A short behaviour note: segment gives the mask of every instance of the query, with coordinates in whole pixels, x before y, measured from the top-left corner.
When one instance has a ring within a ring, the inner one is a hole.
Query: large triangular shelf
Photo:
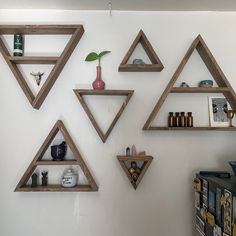
[[[236,111],[236,95],[234,91],[223,72],[217,63],[215,59],[204,41],[200,35],[195,39],[182,60],[180,64],[169,83],[164,91],[158,101],[147,120],[142,130],[217,130],[236,131],[236,127],[161,127],[151,126],[151,124],[155,118],[158,112],[165,101],[169,93],[223,93],[226,98],[230,104],[232,109]],[[193,52],[195,48],[196,49],[209,71],[219,87],[208,88],[194,87],[183,88],[179,87],[174,87],[174,85]]]
[[[133,94],[134,90],[102,90],[78,89],[74,89],[74,91],[82,106],[89,118],[91,122],[98,134],[102,141],[105,142],[110,134],[116,123],[120,117],[128,103]],[[83,97],[85,95],[91,95],[120,96],[126,96],[126,98],[122,105],[120,109],[113,120],[106,133],[103,132],[94,117],[86,103]]]
[[[130,48],[126,54],[119,67],[119,71],[122,72],[158,72],[162,71],[164,67],[162,63],[153,48],[151,44],[142,30],[140,30],[140,31],[133,42]],[[133,64],[127,64],[131,56],[138,44],[138,43],[142,43],[141,44],[149,58],[152,64],[145,64],[141,65]]]
[[[130,182],[134,188],[136,190],[146,172],[151,163],[153,159],[153,157],[151,156],[117,156],[117,158],[122,168],[130,181]],[[131,175],[129,172],[128,168],[126,164],[127,161],[131,161],[129,162],[135,161],[139,161],[143,162],[142,166],[141,167],[141,172],[139,175],[138,179],[135,181],[133,180]]]
[[[20,192],[32,192],[36,191],[38,192],[42,191],[59,192],[66,192],[89,191],[98,191],[98,187],[95,181],[83,159],[81,155],[69,134],[62,121],[58,120],[54,126],[47,137],[34,158],[15,189],[15,191]],[[34,171],[35,171],[36,167],[41,165],[48,165],[52,166],[61,165],[76,165],[80,167],[84,174],[89,184],[83,185],[77,185],[74,187],[69,188],[65,188],[60,185],[53,185],[33,187],[26,184]],[[74,156],[74,160],[55,161],[51,160],[42,160],[43,156],[51,143],[59,131],[61,132],[64,137],[65,141],[71,150]]]
[[[59,57],[20,56],[11,56],[9,52],[0,37],[0,51],[15,77],[30,103],[35,109],[39,109],[60,74],[65,65],[79,41],[83,34],[84,30],[82,25],[0,25],[0,36],[6,34],[16,34],[31,35],[72,35],[69,41],[63,51]],[[22,74],[16,64],[53,64],[54,66],[47,79],[35,97]]]

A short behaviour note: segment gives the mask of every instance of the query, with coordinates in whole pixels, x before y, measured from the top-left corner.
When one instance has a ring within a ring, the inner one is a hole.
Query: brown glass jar
[[[174,117],[173,112],[169,112],[168,121],[168,127],[174,127]]]
[[[179,112],[175,112],[175,116],[174,123],[175,127],[179,127],[180,125],[180,119]]]
[[[187,115],[187,127],[193,127],[193,119],[192,112],[188,112]]]
[[[186,121],[185,116],[185,112],[181,112],[180,115],[180,127],[186,127]]]

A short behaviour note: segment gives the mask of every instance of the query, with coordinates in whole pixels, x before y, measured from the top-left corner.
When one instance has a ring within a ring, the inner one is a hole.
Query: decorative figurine
[[[73,187],[77,185],[78,179],[78,173],[71,168],[70,168],[66,170],[62,178],[62,182],[61,183],[63,187]]]
[[[190,87],[186,82],[182,82],[180,85],[180,87],[187,88],[185,87]]]
[[[133,64],[141,65],[146,64],[142,59],[134,59],[132,63]]]
[[[146,152],[144,151],[140,151],[138,154],[138,156],[145,156],[146,154]]]
[[[66,142],[63,141],[60,145],[55,145],[51,146],[51,155],[53,159],[53,161],[60,161],[64,160],[65,154],[66,156],[67,147]]]
[[[136,149],[135,145],[132,145],[131,150],[131,156],[136,156],[137,155],[136,150]]]
[[[37,187],[38,183],[38,175],[35,173],[31,176],[32,180],[31,187]]]
[[[42,176],[42,186],[47,186],[48,184],[48,171],[47,170],[43,170],[45,171],[41,172]]]
[[[44,71],[43,73],[39,72],[37,73],[31,72],[30,75],[32,75],[35,79],[38,86],[40,85],[42,78],[43,74],[44,76]]]
[[[130,156],[130,148],[128,146],[126,149],[126,156]]]

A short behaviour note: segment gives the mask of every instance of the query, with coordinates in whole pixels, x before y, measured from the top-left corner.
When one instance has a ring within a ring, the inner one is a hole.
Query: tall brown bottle
[[[193,119],[192,112],[188,112],[187,115],[187,127],[193,127]]]
[[[186,121],[185,116],[185,112],[181,112],[180,115],[181,113],[180,120],[180,127],[186,127]]]
[[[174,126],[177,127],[181,126],[180,125],[180,119],[179,112],[175,112]]]
[[[168,121],[168,127],[174,127],[174,119],[173,112],[169,112]]]

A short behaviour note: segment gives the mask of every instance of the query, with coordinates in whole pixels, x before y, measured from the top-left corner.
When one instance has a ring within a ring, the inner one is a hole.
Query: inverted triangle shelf
[[[143,130],[168,130],[166,131],[175,130],[202,130],[215,131],[213,130],[220,131],[236,131],[236,128],[232,127],[189,127],[186,128],[182,127],[171,127],[173,128],[166,127],[162,127],[152,126],[151,124],[157,115],[161,107],[165,101],[169,93],[223,93],[230,105],[233,110],[236,110],[236,95],[234,91],[223,72],[217,63],[214,57],[201,36],[199,34],[196,39],[195,39],[185,55],[176,71],[152,111],[143,127]],[[183,70],[185,66],[192,54],[195,49],[196,49],[205,64],[218,86],[219,87],[206,88],[196,87],[192,87],[184,88],[174,87],[175,82],[178,80],[179,76]]]
[[[140,31],[133,42],[130,48],[126,54],[119,67],[119,71],[122,72],[158,72],[162,71],[164,67],[161,61],[157,55],[148,39],[142,30],[140,30]],[[144,49],[152,64],[128,64],[128,61],[138,44],[139,43],[140,43]]]
[[[134,90],[102,90],[84,89],[74,89],[74,91],[76,95],[84,110],[88,116],[91,122],[98,134],[102,141],[105,142],[110,134],[116,123],[122,114],[123,112],[134,92]],[[101,129],[93,115],[90,110],[83,97],[83,96],[87,95],[91,95],[114,96],[125,96],[126,98],[118,112],[109,127],[107,131],[104,133]]]
[[[59,57],[23,56],[11,56],[8,50],[4,44],[0,37],[0,51],[20,86],[33,108],[39,109],[53,86],[68,60],[76,46],[80,40],[84,32],[84,29],[82,25],[0,25],[0,35],[11,34],[36,35],[71,35],[71,37],[63,51]],[[48,77],[36,96],[32,92],[25,79],[16,64],[50,64],[54,65]]]
[[[153,157],[151,156],[117,156],[117,158],[121,166],[124,171],[130,182],[134,188],[136,190],[146,172],[151,163],[153,159]],[[134,162],[132,161],[136,162],[139,161],[143,162],[141,167],[141,171],[139,175],[137,180],[135,181],[132,177],[127,166],[126,162]]]
[[[77,148],[62,121],[58,120],[52,129],[42,145],[26,171],[17,186],[15,190],[17,192],[42,192],[40,191],[47,192],[47,191],[54,192],[66,192],[89,191],[98,191],[98,187],[95,181]],[[80,184],[70,188],[65,188],[58,184],[53,184],[46,186],[42,186],[32,187],[26,184],[34,171],[35,171],[36,167],[41,165],[48,165],[52,166],[63,165],[76,165],[80,167],[84,174],[89,184]],[[51,143],[59,131],[61,132],[64,137],[65,141],[70,148],[74,156],[74,160],[55,161],[49,160],[42,160],[45,153]]]

